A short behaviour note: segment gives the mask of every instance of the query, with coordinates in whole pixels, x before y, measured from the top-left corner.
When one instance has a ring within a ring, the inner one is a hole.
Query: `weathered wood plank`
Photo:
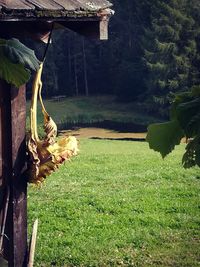
[[[1,143],[2,171],[2,177],[1,177],[4,188],[3,195],[4,193],[4,200],[5,198],[5,187],[7,186],[9,178],[12,177],[12,151],[11,138],[12,140],[11,133],[11,112],[9,98],[10,100],[10,93],[9,86],[4,81],[0,80],[0,90],[1,112],[1,116],[0,120],[1,126]],[[8,258],[9,250],[9,245],[8,240],[4,235],[3,242],[3,255],[6,259]],[[2,208],[2,213],[4,213],[5,207],[5,203],[4,201]],[[8,225],[5,227],[8,228]],[[6,232],[7,234],[7,230],[6,228]]]
[[[12,197],[13,211],[12,215],[13,221],[13,250],[14,254],[13,265],[15,267],[26,265],[27,245],[27,183],[26,178],[21,174],[25,171],[26,165],[26,143],[25,138],[26,130],[26,99],[25,86],[18,89],[16,88],[11,88],[11,110],[12,132],[12,155],[13,169],[12,190],[11,199]]]
[[[66,11],[78,10],[87,11],[98,11],[112,6],[112,5],[109,1],[105,0],[90,0],[92,1],[84,0],[14,0],[10,1],[6,0],[0,0],[0,6],[3,6],[4,8],[16,10],[18,9],[21,10],[35,9],[48,10],[60,10],[64,9]]]
[[[41,9],[42,10],[60,10],[64,9],[63,6],[62,6],[58,4],[52,0],[25,0],[28,2],[32,4],[37,8]]]
[[[35,5],[32,5],[25,0],[19,0],[21,1],[17,0],[8,1],[6,0],[0,0],[0,5],[5,8],[10,9],[21,9],[28,10],[36,8],[33,6]]]
[[[5,182],[3,179],[3,163],[2,159],[3,155],[3,146],[2,133],[3,129],[2,124],[3,108],[4,103],[1,95],[3,87],[3,83],[0,82],[0,230],[1,234],[3,234],[2,232],[4,212],[5,194]],[[0,249],[1,251],[1,246]]]
[[[105,0],[90,0],[92,1],[84,0],[80,0],[78,1],[83,8],[84,6],[86,10],[99,10],[111,7],[112,5],[109,1]]]
[[[28,36],[34,39],[38,39],[42,40],[49,33],[51,29],[51,24],[44,21],[30,22],[29,21],[25,23],[23,21],[13,22],[7,21],[9,22],[0,22],[0,36],[6,38],[8,33],[13,37],[18,38],[24,35]],[[100,21],[96,19],[86,20],[85,21],[76,19],[72,21],[59,21],[59,24],[76,32],[87,37],[98,39],[100,38],[100,27],[99,25]]]
[[[54,2],[55,2],[62,6],[65,10],[72,11],[78,10],[80,9],[80,5],[79,3],[72,0],[67,0],[69,1],[63,0],[54,0]]]
[[[100,40],[108,40],[108,20],[109,19],[105,18],[101,20],[99,24]]]
[[[9,267],[19,267],[26,266],[27,246],[27,204],[26,193],[27,183],[22,174],[25,169],[26,155],[25,132],[26,109],[25,86],[18,89],[11,87],[4,82],[4,86],[0,88],[0,98],[4,104],[2,110],[1,122],[2,126],[2,146],[3,168],[2,167],[3,175],[2,174],[3,180],[10,188],[10,198],[7,218],[6,223],[6,229],[5,233],[8,238],[4,238],[4,257],[9,261]]]

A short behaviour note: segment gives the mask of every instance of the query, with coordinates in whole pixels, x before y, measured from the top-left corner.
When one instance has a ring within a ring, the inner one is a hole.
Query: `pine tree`
[[[189,88],[191,81],[191,68],[193,60],[196,54],[196,46],[194,28],[195,23],[192,17],[188,16],[186,12],[186,6],[184,1],[174,0],[167,1],[158,1],[152,6],[151,15],[151,26],[146,30],[143,45],[144,43],[144,60],[149,72],[146,82],[150,96],[151,93],[152,109],[160,113],[164,116],[167,114],[167,108],[169,101],[169,94],[174,92],[187,90]]]

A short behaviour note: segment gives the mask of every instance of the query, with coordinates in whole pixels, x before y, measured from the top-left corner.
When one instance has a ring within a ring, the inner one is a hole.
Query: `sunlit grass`
[[[41,267],[55,266],[59,267],[70,266],[94,267],[109,266],[130,266],[145,267],[154,266],[167,267],[171,266],[184,267],[199,267],[199,232],[200,222],[199,209],[200,205],[199,196],[199,190],[200,174],[199,169],[184,170],[181,165],[181,155],[185,146],[182,145],[164,161],[160,158],[159,154],[149,150],[146,143],[118,141],[106,141],[82,139],[80,143],[80,154],[70,162],[61,167],[59,171],[48,178],[45,185],[40,189],[29,187],[29,228],[34,220],[39,217],[39,228],[36,252],[36,261],[35,266]]]

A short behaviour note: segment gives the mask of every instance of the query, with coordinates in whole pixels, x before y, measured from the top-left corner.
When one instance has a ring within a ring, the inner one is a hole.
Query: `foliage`
[[[198,31],[196,29],[195,21],[191,15],[189,6],[184,1],[172,0],[170,1],[156,1],[151,8],[151,24],[146,29],[143,41],[144,53],[144,61],[148,69],[148,76],[145,77],[149,96],[154,103],[154,109],[163,116],[168,115],[169,95],[171,93],[187,90],[194,85],[198,81],[192,78],[196,70],[196,66],[194,66],[194,61],[198,54],[196,38],[198,35]]]
[[[8,40],[2,39],[0,39],[0,58],[1,62],[0,67],[0,75],[1,79],[2,79],[16,86],[16,87],[20,87],[21,85],[26,83],[29,79],[30,77],[30,73],[29,69],[32,70],[37,70],[39,66],[39,62],[36,57],[33,51],[24,45],[18,40],[13,38],[13,39]]]
[[[170,153],[180,142],[184,135],[188,141],[188,142],[184,156],[182,161],[185,168],[189,168],[196,165],[200,166],[200,86],[194,86],[191,91],[177,94],[174,96],[174,100],[171,107],[171,120],[168,122],[160,124],[154,124],[149,126],[148,131],[147,140],[149,143],[150,148],[160,152],[163,158]]]
[[[45,68],[44,77],[47,82],[44,86],[44,96],[48,98],[55,95],[65,95],[69,96],[80,95],[86,95],[86,79],[90,95],[116,95],[119,102],[140,102],[140,110],[151,115],[155,115],[159,117],[168,118],[169,104],[169,94],[187,90],[193,86],[200,84],[200,76],[199,72],[200,64],[200,6],[198,0],[168,0],[164,1],[160,0],[143,0],[139,1],[133,0],[127,0],[121,1],[117,0],[113,0],[115,15],[110,19],[109,40],[105,42],[100,42],[97,40],[85,39],[81,36],[69,31],[55,31],[53,35],[53,40],[47,55],[47,68]],[[44,49],[42,44],[34,44],[34,49],[36,48],[38,56],[42,57]]]
[[[199,169],[195,168],[185,170],[180,166],[179,162],[184,149],[184,145],[179,146],[177,150],[164,161],[155,153],[148,149],[148,143],[119,141],[86,140],[80,139],[80,155],[68,164],[63,166],[47,180],[45,185],[39,190],[33,187],[29,187],[28,215],[30,233],[34,219],[39,218],[39,229],[36,248],[35,266],[55,267],[72,266],[86,267],[118,266],[125,267],[132,266],[143,267],[156,266],[163,267],[172,266],[199,267],[199,178]]]
[[[148,128],[147,142],[149,142],[149,146],[156,151],[160,152],[163,158],[167,155],[174,149],[175,145],[181,144],[180,143],[180,141],[183,136],[183,132],[177,120],[173,120],[165,123],[155,124],[150,125]]]

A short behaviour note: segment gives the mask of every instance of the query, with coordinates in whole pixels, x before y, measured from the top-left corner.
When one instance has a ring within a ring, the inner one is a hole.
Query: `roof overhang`
[[[34,38],[45,41],[52,27],[52,23],[56,23],[56,28],[66,27],[76,32],[89,37],[97,38],[101,40],[108,40],[108,23],[110,18],[114,12],[109,8],[113,5],[106,0],[90,0],[92,1],[84,0],[0,0],[0,35],[5,36],[9,34],[10,36],[29,35]]]

